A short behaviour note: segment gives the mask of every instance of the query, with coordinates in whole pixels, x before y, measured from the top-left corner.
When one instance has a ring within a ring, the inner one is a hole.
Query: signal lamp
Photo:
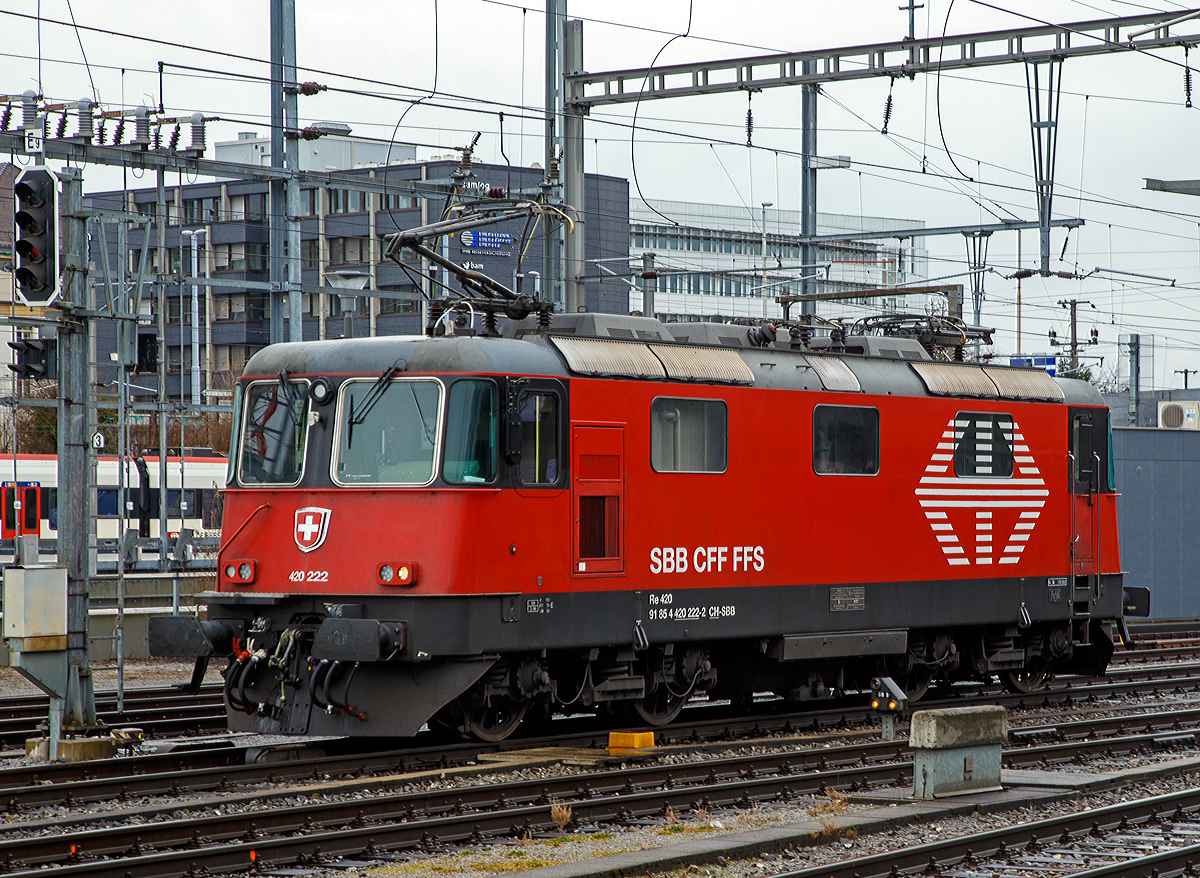
[[[30,167],[19,176],[13,187],[16,204],[14,216],[14,248],[17,258],[15,269],[16,291],[23,304],[35,307],[52,304],[59,297],[58,234],[57,222],[59,206],[58,181],[55,173],[43,167]]]
[[[235,560],[226,564],[222,571],[226,580],[235,585],[247,585],[255,582],[257,571],[257,562],[253,560]]]
[[[405,561],[407,562],[387,562],[380,564],[377,568],[377,579],[379,584],[395,586],[411,586],[416,584],[417,578],[417,562]]]

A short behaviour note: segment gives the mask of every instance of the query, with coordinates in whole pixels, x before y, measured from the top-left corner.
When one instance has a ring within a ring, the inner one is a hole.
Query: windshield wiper
[[[307,390],[300,385],[289,380],[287,371],[283,370],[278,375],[281,391],[281,395],[284,401],[289,420],[293,426],[298,426],[296,404],[301,401]]]
[[[355,413],[353,393],[349,395],[349,409],[347,439],[347,449],[351,446],[354,426],[363,423],[369,413],[385,392],[388,383],[399,369],[401,360],[399,359],[381,373],[361,401],[359,410]]]

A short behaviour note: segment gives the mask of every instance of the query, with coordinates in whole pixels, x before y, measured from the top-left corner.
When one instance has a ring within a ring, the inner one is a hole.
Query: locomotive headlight
[[[416,584],[417,578],[417,563],[413,561],[396,561],[381,563],[376,570],[378,584],[394,586],[412,586]]]
[[[251,559],[243,560],[234,559],[223,567],[222,571],[225,579],[234,585],[248,585],[254,582],[257,574],[257,562]]]

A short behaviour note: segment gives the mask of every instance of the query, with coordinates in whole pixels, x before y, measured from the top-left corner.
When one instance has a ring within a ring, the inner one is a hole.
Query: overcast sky
[[[1053,232],[1053,269],[1090,271],[1096,267],[1175,280],[1167,283],[1105,273],[1081,281],[1033,278],[1023,283],[1023,350],[1047,351],[1046,330],[1070,333],[1061,299],[1082,299],[1080,336],[1097,327],[1102,344],[1086,351],[1115,366],[1118,335],[1134,332],[1155,336],[1155,387],[1182,387],[1181,369],[1200,368],[1200,198],[1145,191],[1142,178],[1199,179],[1200,77],[1195,81],[1195,109],[1184,108],[1183,48],[1149,54],[1128,52],[1068,61],[1064,66],[1054,214],[1086,219],[1086,227],[1071,233],[1062,263],[1063,230]],[[409,110],[395,136],[420,145],[419,156],[442,154],[481,130],[480,159],[499,162],[499,112],[504,112],[505,152],[514,163],[541,161],[543,8],[483,0],[415,0],[345,4],[297,0],[299,77],[333,87],[322,95],[300,99],[302,121],[346,121],[357,135],[389,139],[411,99],[436,88],[440,95]],[[819,154],[851,156],[852,169],[821,171],[818,201],[821,212],[901,217],[936,226],[994,222],[999,217],[1036,220],[1024,67],[1013,65],[902,80],[875,79],[825,86],[818,110]],[[0,0],[0,94],[38,88],[51,101],[75,100],[95,93],[106,108],[159,103],[158,62],[166,62],[161,95],[168,114],[220,116],[209,130],[209,144],[251,129],[265,134],[269,108],[265,64],[250,59],[268,59],[269,3],[211,1],[203,5],[113,0]],[[636,153],[637,183],[644,197],[754,206],[766,200],[791,210],[799,206],[800,89],[786,87],[753,95],[755,148],[745,148],[745,94],[643,102],[631,130],[632,105],[598,109],[587,122],[586,170],[632,178],[631,147]],[[584,18],[585,66],[590,71],[645,67],[676,33],[658,63],[666,64],[896,40],[906,35],[908,17],[896,0],[857,0],[853,3],[686,0],[569,0],[569,15]],[[1062,23],[1187,8],[1170,1],[1007,0],[986,6],[976,0],[928,0],[916,14],[918,37],[1028,26],[1036,19]],[[989,273],[982,322],[997,328],[996,351],[1016,350],[1016,283]],[[966,252],[961,235],[927,240],[932,277],[963,273]],[[991,238],[988,264],[1006,275],[1016,268],[1017,234],[1009,232]],[[88,168],[84,180],[88,190],[120,186],[120,171]],[[1037,232],[1028,231],[1022,242],[1023,265],[1037,264]],[[879,132],[889,87],[895,104],[887,136]],[[91,27],[151,38],[171,45],[94,32]],[[37,12],[43,16],[39,63]]]

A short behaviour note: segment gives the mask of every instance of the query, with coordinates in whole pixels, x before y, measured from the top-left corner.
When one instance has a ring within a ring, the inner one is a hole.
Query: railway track
[[[343,786],[340,797],[315,801],[308,790],[285,790],[261,796],[258,809],[207,812],[182,819],[159,819],[165,810],[178,812],[181,803],[126,811],[123,825],[86,828],[89,824],[114,820],[113,811],[76,820],[63,831],[0,841],[0,859],[12,878],[53,866],[57,874],[143,878],[194,873],[200,864],[214,873],[257,866],[317,865],[330,856],[378,859],[390,851],[421,850],[438,844],[469,842],[548,829],[555,824],[550,805],[569,801],[576,824],[622,823],[675,811],[751,807],[758,803],[782,803],[834,789],[861,791],[909,785],[912,776],[903,741],[875,742],[817,750],[752,753],[679,763],[601,770],[589,773],[401,793],[378,792],[368,797],[354,797],[355,786]],[[1074,727],[1042,728],[1040,733],[1080,737],[1076,740],[1009,749],[1005,760],[1017,766],[1084,759],[1100,749],[1110,754],[1160,748],[1179,741],[1140,731],[1097,741],[1094,721]],[[1128,724],[1175,722],[1175,714],[1125,718]]]
[[[897,850],[776,874],[776,878],[881,878],[906,874],[968,878],[1013,878],[1032,875],[1076,876],[1080,878],[1147,878],[1185,874],[1194,876],[1200,855],[1200,790],[1193,790],[1124,802],[1120,804]]]
[[[136,726],[149,736],[160,737],[224,732],[227,726],[222,695],[220,687],[208,686],[195,695],[188,695],[175,689],[159,688],[126,690],[124,711],[117,711],[115,692],[101,692],[96,695],[97,719],[103,724],[114,727]],[[0,699],[0,748],[11,749],[22,747],[26,739],[35,735],[46,719],[49,701],[43,696],[23,696]]]
[[[29,807],[139,798],[143,796],[176,796],[263,784],[395,773],[428,765],[458,765],[473,759],[480,753],[531,747],[603,748],[608,730],[588,717],[560,722],[552,735],[503,741],[496,745],[435,743],[432,735],[419,735],[409,746],[381,752],[337,752],[347,742],[335,740],[319,742],[316,752],[295,744],[265,754],[278,762],[246,765],[247,747],[225,745],[186,753],[175,752],[86,763],[61,763],[0,770],[0,805],[11,811]],[[859,727],[861,736],[875,736],[875,716],[863,703],[799,712],[786,702],[772,702],[755,716],[736,716],[728,706],[696,706],[679,721],[655,735],[661,745],[707,745]],[[1168,671],[1161,668],[1130,668],[1121,673],[1122,678],[1051,687],[1030,696],[987,691],[975,696],[1019,710],[1061,708],[1077,712],[1089,703],[1121,696],[1200,691],[1200,666]],[[1200,717],[1175,711],[1140,721],[1151,725],[1146,734],[1189,734],[1183,719],[1200,725]],[[1116,728],[1139,728],[1119,718],[1087,720],[1094,735]],[[977,699],[960,696],[931,700],[927,706],[955,706]],[[1019,729],[1013,738],[1033,740],[1050,733]],[[1056,721],[1058,727],[1084,733],[1087,729]]]
[[[249,752],[249,757],[276,760],[263,764],[245,764],[249,749],[226,740],[189,752],[172,752],[93,762],[46,764],[0,770],[0,806],[9,810],[157,796],[174,796],[266,784],[395,773],[431,765],[461,765],[481,753],[535,747],[601,748],[606,745],[607,726],[588,716],[557,721],[551,736],[515,738],[495,745],[438,742],[433,735],[420,735],[407,746],[381,752],[347,752],[347,747],[365,743],[334,740],[318,742],[315,746],[296,743]],[[760,714],[740,717],[728,706],[695,705],[672,725],[658,730],[656,737],[661,745],[698,745],[859,728],[863,737],[875,735],[875,715],[857,698],[829,708],[797,712],[794,705],[781,701],[759,704]],[[1082,682],[1073,678],[1032,694],[1014,695],[983,688],[921,703],[926,707],[947,707],[984,700],[1017,710],[1062,709],[1076,713],[1092,702],[1100,703],[1116,697],[1154,696],[1200,690],[1199,664],[1119,669],[1110,677]],[[1176,712],[1151,720],[1153,733],[1186,733],[1182,720],[1192,714]],[[1097,733],[1116,726],[1112,720],[1088,720]],[[1044,733],[1016,730],[1013,739]],[[1181,726],[1173,730],[1162,725],[1168,720]]]

